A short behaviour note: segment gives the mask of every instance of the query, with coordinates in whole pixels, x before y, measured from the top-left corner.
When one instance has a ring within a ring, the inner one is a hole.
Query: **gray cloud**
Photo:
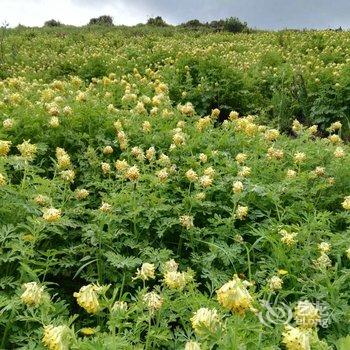
[[[195,18],[206,21],[232,16],[236,16],[248,22],[251,26],[259,28],[273,29],[289,27],[298,28],[322,28],[339,26],[350,27],[350,0],[336,0],[332,1],[326,0],[119,0],[73,0],[73,2],[82,6],[86,5],[97,8],[103,3],[114,6],[120,2],[134,11],[137,16],[147,18],[151,16],[159,15],[163,17],[171,23],[176,24]],[[115,14],[115,19],[122,18],[122,14]]]
[[[89,18],[104,14],[109,14],[114,17],[115,23],[120,24],[135,24],[139,22],[145,22],[149,17],[159,15],[166,19],[169,23],[176,24],[196,18],[202,21],[210,21],[216,19],[236,16],[245,21],[252,27],[267,29],[292,28],[324,28],[341,26],[345,28],[350,28],[350,0],[344,0],[210,0],[59,0],[0,0],[0,20],[10,18],[12,22],[41,25],[43,18],[55,17],[65,23],[70,24],[85,24]],[[31,17],[25,15],[31,12]],[[36,7],[39,11],[35,12]]]

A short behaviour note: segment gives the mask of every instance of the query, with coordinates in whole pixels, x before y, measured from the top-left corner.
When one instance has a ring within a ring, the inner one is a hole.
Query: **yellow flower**
[[[139,179],[140,175],[140,173],[138,168],[135,164],[134,166],[128,167],[130,168],[126,171],[125,176],[128,180],[133,181],[137,181]]]
[[[85,189],[78,189],[75,191],[75,195],[78,200],[82,200],[88,197],[89,195],[89,191]]]
[[[205,335],[209,333],[215,333],[220,327],[220,321],[219,316],[216,309],[201,308],[196,311],[191,319],[192,326],[195,332],[199,335]]]
[[[179,218],[181,226],[182,226],[187,229],[194,227],[194,223],[193,220],[194,220],[193,216],[188,215],[184,215]]]
[[[67,115],[71,115],[72,113],[73,112],[71,107],[69,106],[65,106],[63,109],[63,113]]]
[[[264,136],[267,141],[273,141],[277,140],[277,139],[280,135],[279,131],[276,129],[271,129],[266,131]]]
[[[181,113],[185,115],[192,116],[195,114],[195,110],[192,104],[193,103],[188,102],[184,105],[178,105],[178,109]]]
[[[292,232],[290,233],[285,230],[281,230],[280,233],[282,235],[281,240],[281,242],[287,245],[287,246],[291,246],[295,244],[297,242],[296,238],[298,234]]]
[[[328,129],[327,130],[331,132],[333,132],[341,129],[342,127],[342,123],[339,121],[335,121],[337,122],[332,123]]]
[[[67,326],[58,326],[56,327],[52,325],[48,325],[44,327],[44,335],[42,341],[46,347],[50,350],[68,350],[69,348],[69,334],[68,332],[69,330]]]
[[[111,211],[112,207],[111,205],[105,202],[102,202],[101,206],[100,206],[99,210],[103,212],[107,212]]]
[[[237,181],[233,183],[233,187],[232,189],[234,193],[238,194],[242,192],[244,188],[243,183],[241,181]]]
[[[298,173],[294,170],[290,169],[288,169],[286,175],[287,178],[292,179],[290,178],[295,178],[297,174]]]
[[[324,167],[318,166],[317,166],[314,171],[314,173],[315,175],[320,177],[324,176],[326,171]]]
[[[9,130],[13,127],[14,123],[13,119],[8,118],[3,121],[3,126],[5,130]]]
[[[236,162],[239,164],[243,164],[246,160],[248,156],[246,155],[248,154],[242,153],[238,153],[235,158]]]
[[[66,169],[70,167],[71,165],[70,157],[66,151],[62,148],[57,147],[56,150],[56,156],[58,164],[59,169]]]
[[[229,115],[229,120],[232,121],[238,119],[239,115],[239,113],[235,111],[231,111]]]
[[[246,166],[243,166],[239,172],[238,171],[238,176],[241,177],[246,177],[250,176],[251,172],[251,168]]]
[[[269,289],[273,291],[282,289],[283,281],[280,277],[276,276],[274,276],[270,278],[268,282],[269,285]]]
[[[284,276],[282,275],[287,275],[288,273],[288,271],[283,269],[280,269],[276,272],[278,272],[278,274]]]
[[[305,153],[301,152],[298,152],[294,154],[294,162],[295,164],[299,164],[303,163],[306,159],[306,157]]]
[[[37,282],[31,282],[23,284],[22,289],[24,289],[24,291],[20,297],[22,302],[28,306],[32,307],[36,307],[40,305],[42,303],[44,294],[44,286],[39,286]]]
[[[5,177],[1,172],[0,175],[0,187],[3,186],[5,186],[7,182]]]
[[[205,188],[210,187],[212,185],[213,181],[214,180],[210,177],[211,176],[206,175],[202,176],[199,180],[200,185],[204,187]]]
[[[196,172],[192,169],[190,169],[186,172],[186,176],[187,178],[190,182],[194,182],[198,180],[198,176]]]
[[[37,146],[34,144],[32,144],[29,142],[30,140],[26,141],[23,141],[23,143],[18,145],[17,148],[19,151],[22,157],[26,159],[31,160],[34,158],[37,151]]]
[[[37,204],[43,206],[47,204],[48,204],[49,200],[50,199],[46,196],[43,195],[39,195],[35,197],[34,200]]]
[[[346,251],[347,258],[350,259],[350,246]]]
[[[58,221],[61,217],[61,210],[59,209],[51,208],[47,208],[43,210],[43,219],[48,222],[54,222]]]
[[[306,300],[307,301],[299,301],[294,311],[294,318],[298,326],[303,329],[307,329],[315,327],[321,320],[320,315],[320,311],[313,304]]]
[[[144,154],[143,150],[139,147],[136,146],[131,149],[131,154],[140,161],[143,161],[145,157]]]
[[[329,136],[328,139],[331,143],[336,144],[342,143],[342,141],[339,135],[333,134]]]
[[[239,205],[238,206],[236,210],[236,217],[240,220],[242,220],[246,218],[248,214],[249,208],[247,206],[243,206]]]
[[[175,145],[178,146],[184,145],[186,140],[185,135],[183,132],[178,132],[174,134],[172,139]]]
[[[185,272],[171,271],[167,271],[164,275],[164,281],[165,285],[171,289],[183,289],[186,285],[187,281],[186,274]]]
[[[202,131],[207,128],[207,127],[211,125],[212,121],[210,117],[208,116],[206,117],[201,118],[197,121],[196,126],[197,130],[201,132]]]
[[[104,175],[106,175],[110,173],[111,171],[111,167],[109,163],[103,162],[101,164],[101,168]]]
[[[157,176],[160,181],[162,182],[166,181],[169,175],[167,169],[165,168],[161,170],[156,173]]]
[[[343,148],[341,147],[337,147],[334,152],[334,156],[337,158],[343,158],[345,156],[345,152]]]
[[[136,277],[133,279],[137,279],[139,278],[143,280],[144,281],[146,281],[150,279],[154,279],[155,277],[155,265],[153,264],[147,263],[143,263],[141,267],[142,268],[137,269]]]
[[[144,121],[142,125],[142,128],[143,132],[147,133],[151,131],[152,127],[150,122],[148,121]]]
[[[275,159],[279,160],[283,158],[284,154],[283,150],[277,149],[273,148],[275,147],[270,147],[267,152],[267,157],[270,159]]]
[[[331,244],[327,242],[320,242],[322,243],[318,244],[318,249],[319,249],[321,253],[326,253],[330,252],[331,248]]]
[[[10,150],[11,145],[11,141],[0,140],[0,156],[7,156]]]
[[[114,312],[124,313],[126,310],[127,312],[128,304],[124,301],[116,301],[113,305],[111,311]]]
[[[345,198],[344,196],[344,201],[342,203],[343,208],[346,210],[350,210],[350,196],[346,196]]]
[[[220,110],[217,108],[216,108],[212,110],[211,113],[211,117],[212,119],[216,119],[218,118],[220,114]]]
[[[149,292],[144,295],[143,300],[146,303],[147,307],[150,311],[151,312],[153,312],[161,308],[163,303],[163,299],[160,295],[155,292]]]
[[[117,171],[122,172],[126,171],[126,170],[129,166],[127,161],[125,160],[117,160],[115,164],[115,167]]]
[[[80,331],[78,331],[84,335],[92,335],[96,333],[96,329],[90,327],[87,327],[85,328],[80,329]]]
[[[57,128],[60,125],[59,118],[55,116],[54,116],[50,119],[49,124],[49,126],[53,128]]]
[[[156,153],[155,147],[151,146],[153,147],[150,147],[150,148],[146,150],[146,159],[149,161],[151,161],[154,157]]]
[[[103,154],[108,155],[112,154],[113,153],[113,149],[112,147],[108,145],[109,146],[105,146],[103,150]]]
[[[332,266],[332,262],[328,255],[327,254],[322,252],[319,257],[319,258],[313,261],[316,267],[322,269],[326,269]]]
[[[165,264],[165,271],[168,272],[173,272],[178,270],[178,263],[176,263],[174,259],[172,259],[168,261]]]
[[[204,170],[204,174],[208,176],[213,177],[215,174],[215,169],[212,167],[208,167]]]
[[[76,101],[81,102],[83,102],[87,100],[87,97],[85,93],[81,91],[78,91],[78,94],[76,96]]]
[[[232,280],[225,284],[217,291],[217,295],[218,301],[222,306],[228,309],[233,312],[243,315],[247,311],[245,310],[251,309],[252,305],[252,298],[248,291],[241,280],[237,275],[234,275]]]
[[[103,289],[99,286],[94,284],[90,284],[80,288],[79,292],[76,292],[72,295],[77,299],[77,303],[89,313],[94,314],[98,313],[100,311],[101,307],[99,303],[98,297],[98,293]]]
[[[201,350],[200,344],[198,342],[192,341],[187,341],[185,345],[185,349],[183,350]]]
[[[69,169],[67,170],[61,171],[60,175],[63,180],[69,182],[74,182],[75,175],[75,171],[71,169]]]
[[[308,128],[308,131],[310,135],[314,135],[316,134],[318,130],[318,126],[316,125],[312,125],[312,126]]]
[[[285,345],[287,350],[310,350],[310,333],[304,330],[287,325],[285,328],[284,332],[282,334],[283,339],[282,340],[283,344]]]
[[[297,134],[298,134],[302,131],[304,127],[303,126],[299,121],[295,119],[293,122],[292,126],[292,130]]]
[[[200,153],[199,158],[200,162],[205,163],[207,162],[208,158],[206,154],[202,153]]]

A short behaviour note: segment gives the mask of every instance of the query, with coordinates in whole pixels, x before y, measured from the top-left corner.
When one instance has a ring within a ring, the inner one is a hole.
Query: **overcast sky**
[[[31,26],[40,26],[47,20],[52,18],[60,21],[65,24],[80,25],[86,24],[90,18],[105,14],[112,15],[115,24],[122,24],[131,25],[146,21],[149,17],[160,15],[169,23],[176,24],[195,18],[205,21],[235,16],[247,22],[252,27],[266,29],[295,28],[333,28],[337,27],[350,28],[350,0],[0,0],[0,25],[6,20],[12,27],[21,24]]]

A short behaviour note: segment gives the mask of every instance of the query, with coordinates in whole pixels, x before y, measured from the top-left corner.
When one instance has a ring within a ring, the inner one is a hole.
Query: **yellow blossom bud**
[[[54,222],[58,221],[61,217],[61,210],[53,208],[45,208],[43,212],[43,219],[48,222]]]
[[[209,333],[215,333],[220,327],[220,321],[219,316],[216,309],[201,308],[196,311],[191,319],[192,326],[195,332],[199,335],[206,335]]]
[[[102,289],[103,288],[99,286],[94,284],[88,284],[90,285],[82,286],[79,291],[80,292],[76,292],[72,295],[77,299],[77,303],[89,313],[94,314],[98,313],[100,311],[101,307],[99,303],[98,296]]]
[[[21,288],[25,290],[24,291],[20,297],[22,302],[28,306],[32,307],[36,307],[40,305],[42,303],[44,294],[44,288],[43,286],[39,286],[37,282],[28,282],[30,283],[25,283]]]

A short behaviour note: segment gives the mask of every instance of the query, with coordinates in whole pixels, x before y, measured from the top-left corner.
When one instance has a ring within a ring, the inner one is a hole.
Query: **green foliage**
[[[152,17],[147,20],[147,25],[158,27],[165,27],[169,25],[159,16],[155,16],[157,17]]]
[[[229,32],[236,33],[238,33],[243,32],[248,30],[248,26],[246,22],[243,22],[238,19],[240,18],[234,17],[230,17],[225,20],[224,29],[225,30]]]
[[[44,24],[45,27],[59,27],[63,25],[60,22],[53,19],[46,21]]]
[[[89,22],[89,25],[94,25],[109,26],[113,26],[113,19],[111,16],[107,15],[103,15],[96,18],[91,18]]]
[[[311,350],[348,349],[350,264],[349,230],[350,148],[344,141],[349,131],[349,74],[348,49],[334,50],[348,39],[348,33],[328,32],[237,34],[187,31],[170,27],[142,26],[135,28],[96,28],[6,29],[0,101],[0,348],[45,349],[43,338],[48,326],[65,328],[64,341],[70,349],[116,349],[167,349],[183,349],[189,340],[200,343],[202,349],[284,349],[284,321],[296,327],[295,307],[302,299],[324,306],[321,323],[308,334]],[[251,310],[240,313],[223,306],[216,292],[234,276],[251,284],[232,298],[242,303],[243,290],[251,296]],[[221,326],[200,334],[190,320],[200,308],[216,309]],[[95,287],[99,309],[93,314],[75,295],[85,286]],[[172,258],[178,263],[179,278],[186,277],[183,287],[171,287],[167,267]],[[23,296],[27,282],[44,288],[35,295],[36,306]],[[162,298],[161,307],[152,310],[144,296],[153,291]],[[24,139],[36,146],[35,156],[29,157],[19,152]],[[153,264],[154,276],[142,280],[140,269],[143,263]],[[281,288],[271,288],[271,277],[282,279]],[[284,240],[285,232],[297,234],[291,242]],[[127,309],[118,308],[120,302],[127,302]],[[10,48],[19,47],[15,57]],[[308,128],[317,123],[320,130]],[[63,150],[65,163],[58,155]],[[272,309],[265,308],[268,300]]]

